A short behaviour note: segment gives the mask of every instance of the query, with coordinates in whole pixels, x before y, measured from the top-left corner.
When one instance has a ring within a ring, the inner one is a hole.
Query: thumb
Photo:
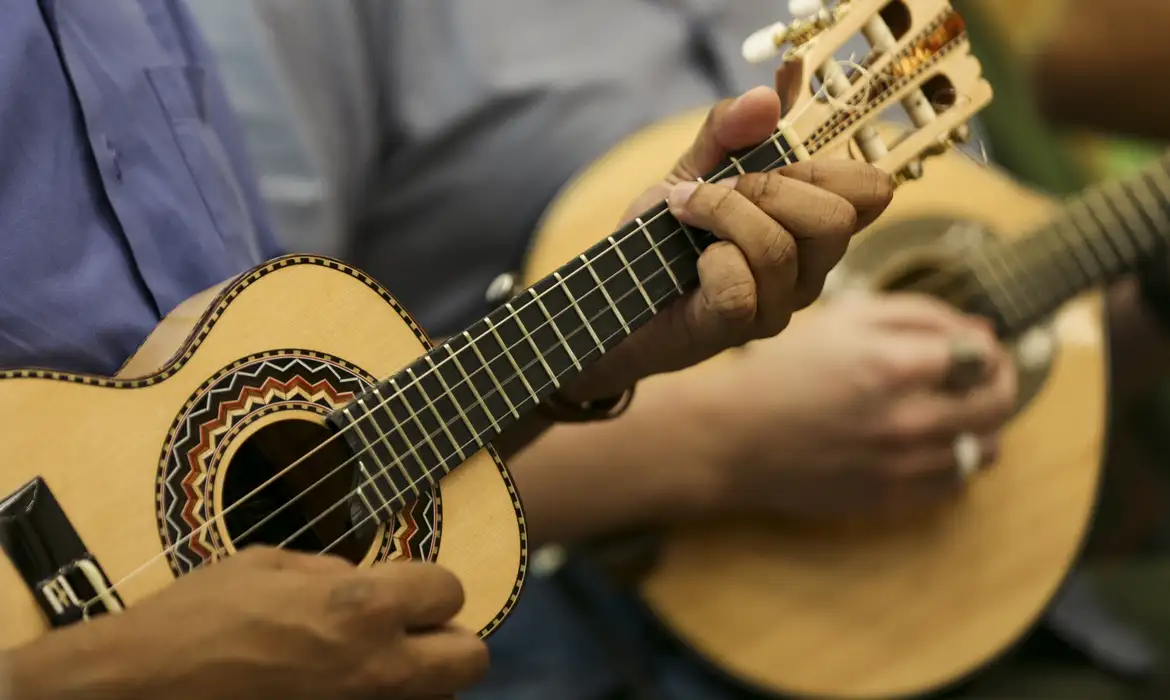
[[[721,101],[711,109],[703,125],[690,148],[676,163],[668,179],[672,183],[687,180],[693,180],[706,175],[717,167],[731,152],[758,144],[766,140],[776,128],[781,112],[780,100],[775,91],[770,88],[761,86],[743,93],[740,97]]]

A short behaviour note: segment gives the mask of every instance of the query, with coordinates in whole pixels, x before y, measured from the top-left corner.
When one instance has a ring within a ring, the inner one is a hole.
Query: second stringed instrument
[[[53,629],[123,610],[185,575],[258,543],[342,556],[363,567],[404,558],[439,562],[463,580],[466,603],[454,622],[486,636],[502,622],[518,598],[527,567],[527,545],[521,503],[506,468],[491,447],[492,440],[669,304],[698,286],[697,260],[714,235],[679,223],[662,202],[615,231],[607,223],[584,245],[524,292],[443,343],[434,345],[386,291],[362,272],[333,259],[296,255],[279,258],[191,298],[169,314],[114,378],[39,368],[0,371],[0,420],[5,426],[6,459],[0,467],[0,647],[10,648]],[[975,97],[940,113],[933,128],[888,151],[885,162],[900,167],[928,143],[941,141],[990,96],[974,62],[963,53],[962,22],[939,1],[930,21],[906,35],[900,48],[848,82],[839,106],[815,104],[760,145],[734,154],[703,179],[768,170],[847,143],[875,108],[920,90],[943,71]],[[175,620],[174,634],[183,635],[183,620]]]
[[[668,533],[659,557],[640,586],[642,596],[667,629],[722,673],[763,692],[821,698],[901,698],[939,690],[977,672],[1022,637],[1047,607],[1079,553],[1094,507],[1105,446],[1107,371],[1100,286],[1168,247],[1170,188],[1165,159],[1131,180],[1090,191],[1061,210],[1057,202],[953,150],[930,161],[924,179],[903,184],[883,217],[856,239],[826,288],[826,298],[848,287],[920,290],[992,318],[1016,357],[1021,391],[1017,413],[1007,429],[996,469],[977,477],[968,495],[955,507],[933,517],[883,525],[864,523],[833,528],[739,519],[685,524]],[[624,201],[620,195],[654,181],[672,162],[706,112],[695,112],[662,122],[631,137],[577,176],[551,206],[531,247],[527,276],[538,275],[558,251],[586,240],[591,222],[619,217]],[[906,131],[885,123],[874,128],[883,139],[904,139]],[[846,157],[866,157],[855,143]]]

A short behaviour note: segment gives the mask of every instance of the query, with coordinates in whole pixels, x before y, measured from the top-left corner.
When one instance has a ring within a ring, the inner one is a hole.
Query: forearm
[[[1044,114],[1057,123],[1113,131],[1154,138],[1170,138],[1170,100],[1161,98],[1157,87],[1164,76],[1170,73],[1170,42],[1165,41],[1165,33],[1170,30],[1170,3],[1163,0],[1067,0],[1065,10],[1034,57],[1033,78],[1038,101]]]
[[[685,517],[705,508],[713,492],[712,478],[723,441],[711,419],[718,389],[701,367],[682,372],[657,376],[640,382],[631,407],[619,418],[605,422],[557,425],[511,461],[511,468],[524,504],[531,545],[578,542],[598,536],[629,531]]]

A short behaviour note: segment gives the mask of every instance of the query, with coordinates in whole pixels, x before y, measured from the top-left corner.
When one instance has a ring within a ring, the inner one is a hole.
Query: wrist
[[[679,488],[677,497],[685,506],[685,517],[712,515],[726,510],[734,488],[734,476],[742,467],[748,442],[743,430],[743,395],[736,390],[734,367],[725,366],[736,364],[736,359],[724,355],[685,373],[689,379],[673,399],[686,416],[685,426],[679,432],[682,444],[680,452],[685,454],[683,473],[675,477]]]

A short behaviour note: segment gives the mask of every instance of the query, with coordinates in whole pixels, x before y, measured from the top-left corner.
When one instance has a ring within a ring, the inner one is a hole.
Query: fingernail
[[[718,185],[723,186],[730,188],[735,188],[740,176],[736,175],[730,177],[719,180],[714,183]]]
[[[699,183],[694,181],[685,181],[675,184],[671,189],[667,198],[668,204],[672,211],[684,209],[689,199],[697,188]]]

